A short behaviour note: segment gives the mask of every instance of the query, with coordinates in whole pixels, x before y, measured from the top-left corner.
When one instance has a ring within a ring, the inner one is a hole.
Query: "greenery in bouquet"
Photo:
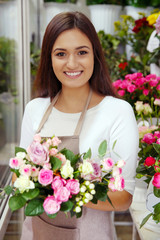
[[[160,77],[158,77],[154,74],[150,74],[146,76],[143,76],[143,74],[139,72],[138,73],[128,74],[126,75],[124,79],[119,79],[114,82],[113,81],[113,85],[121,97],[130,103],[134,110],[137,120],[141,118],[142,121],[150,119],[150,123],[152,124],[152,118],[156,118],[157,120],[157,126],[159,121],[160,115]]]
[[[35,135],[32,143],[26,150],[22,148],[16,147],[15,152],[16,156],[10,159],[10,163],[11,171],[16,174],[17,178],[13,185],[7,186],[3,189],[1,189],[1,198],[5,197],[5,194],[12,194],[9,200],[9,206],[12,211],[17,210],[25,206],[25,216],[33,216],[40,215],[45,212],[50,218],[55,218],[58,212],[62,211],[65,213],[70,212],[71,216],[76,215],[76,217],[80,217],[82,213],[83,205],[91,201],[96,205],[98,200],[105,201],[107,200],[112,204],[107,194],[108,191],[122,191],[124,188],[124,180],[121,174],[122,172],[122,168],[125,164],[124,160],[120,160],[115,163],[111,158],[106,157],[107,149],[107,142],[104,140],[99,146],[98,151],[100,163],[94,161],[91,156],[91,148],[86,153],[76,155],[70,150],[65,148],[59,151],[57,147],[61,145],[61,140],[55,136],[51,138],[41,138],[40,135]],[[115,141],[112,151],[114,151]]]
[[[121,15],[121,20],[114,23],[115,29],[115,33],[118,38],[123,45],[124,43],[124,47],[127,45],[131,47],[131,57],[133,54],[134,60],[133,62],[132,60],[132,67],[135,72],[139,71],[143,73],[145,75],[149,74],[150,68],[149,66],[150,54],[147,49],[148,39],[149,41],[150,36],[154,29],[152,24],[147,20],[147,16],[143,13],[139,13],[139,19],[135,20],[132,16],[128,15]]]
[[[160,127],[156,126],[146,127],[147,126],[143,126],[139,128],[140,135],[139,148],[140,150],[138,154],[139,158],[138,166],[136,170],[137,173],[136,176],[139,179],[143,177],[145,177],[145,182],[149,185],[150,181],[152,183],[153,187],[153,192],[156,197],[159,198],[159,203],[158,203],[153,206],[154,210],[154,211],[146,216],[143,220],[141,224],[141,227],[146,223],[151,216],[156,223],[160,223]]]

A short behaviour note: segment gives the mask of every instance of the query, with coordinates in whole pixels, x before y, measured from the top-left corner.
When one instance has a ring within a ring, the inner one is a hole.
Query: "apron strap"
[[[84,108],[81,114],[77,125],[75,130],[74,135],[79,135],[81,131],[85,116],[86,112],[90,102],[92,94],[92,90],[90,87],[90,90],[88,98]],[[47,120],[52,110],[54,105],[58,99],[60,92],[61,91],[59,91],[50,104],[47,109],[42,119],[36,132],[37,133],[39,133],[41,130],[43,126]]]

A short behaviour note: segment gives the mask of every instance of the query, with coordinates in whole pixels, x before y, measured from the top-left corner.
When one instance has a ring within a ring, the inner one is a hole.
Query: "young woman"
[[[99,201],[98,204],[89,203],[84,206],[82,217],[78,219],[74,218],[66,218],[65,214],[60,212],[55,219],[50,219],[44,214],[38,217],[26,218],[21,239],[45,240],[43,239],[68,240],[114,240],[114,226],[112,218],[112,211],[123,211],[129,208],[132,201],[132,196],[134,189],[135,179],[134,181],[138,147],[138,136],[137,125],[132,108],[128,103],[116,97],[108,72],[100,43],[93,25],[88,18],[79,12],[60,13],[52,19],[46,29],[42,45],[41,58],[36,80],[36,90],[38,93],[38,97],[28,103],[26,107],[22,124],[21,141],[20,146],[26,148],[31,142],[35,133],[39,132],[41,136],[50,137],[55,135],[61,138],[65,147],[69,148],[76,153],[84,153],[90,147],[92,150],[92,157],[98,161],[97,157],[99,144],[106,138],[108,145],[108,150],[111,150],[115,140],[117,140],[115,151],[127,162],[122,172],[125,179],[125,189],[121,192],[109,192],[109,196],[114,206],[114,209],[108,201],[104,202]],[[118,159],[116,155],[110,151],[109,154],[115,161]]]

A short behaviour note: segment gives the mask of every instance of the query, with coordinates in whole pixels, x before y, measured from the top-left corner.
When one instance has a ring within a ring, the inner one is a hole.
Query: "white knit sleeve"
[[[110,144],[109,148],[112,149],[113,144],[115,140],[117,141],[114,150],[116,153],[120,155],[120,158],[117,157],[113,152],[111,154],[113,158],[114,159],[118,160],[119,158],[124,159],[126,163],[125,167],[123,169],[123,176],[125,180],[125,190],[133,194],[135,185],[135,178],[137,162],[137,157],[139,141],[138,129],[136,120],[133,111],[132,107],[126,102],[122,100],[122,104],[119,106],[119,110],[117,113],[117,118],[115,122],[114,122],[110,132]]]

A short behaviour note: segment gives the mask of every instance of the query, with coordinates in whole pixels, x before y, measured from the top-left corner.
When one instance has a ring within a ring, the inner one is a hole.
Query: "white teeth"
[[[67,75],[72,76],[76,76],[80,74],[82,72],[65,72]]]

